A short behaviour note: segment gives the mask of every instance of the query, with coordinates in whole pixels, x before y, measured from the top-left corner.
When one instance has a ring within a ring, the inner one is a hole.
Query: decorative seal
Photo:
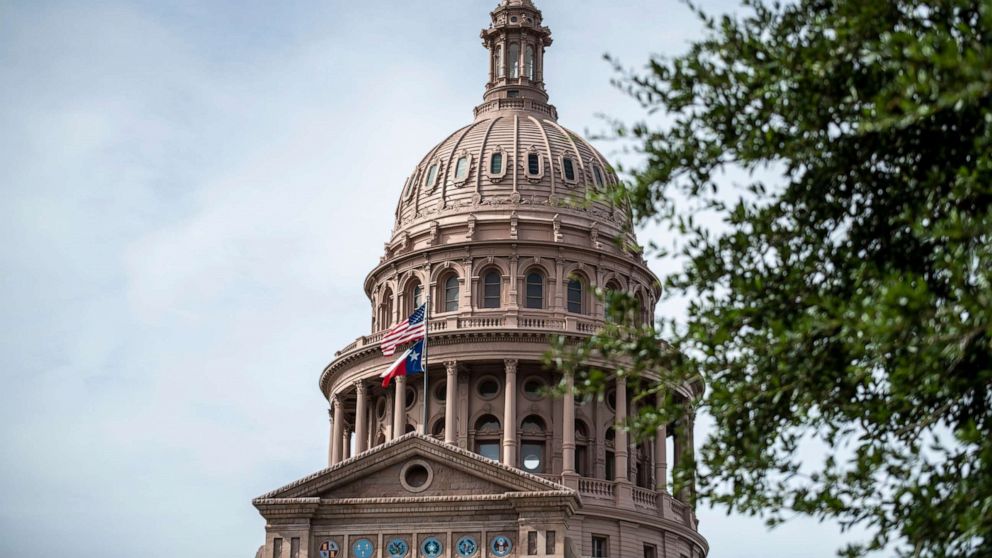
[[[428,537],[422,542],[421,549],[421,554],[426,558],[439,558],[443,553],[444,548],[440,540],[434,537]]]
[[[471,536],[463,536],[457,543],[456,548],[459,556],[466,558],[474,556],[478,551],[478,545],[475,539]]]
[[[490,549],[493,556],[501,558],[509,555],[512,550],[512,543],[510,539],[503,535],[498,535],[491,539]]]

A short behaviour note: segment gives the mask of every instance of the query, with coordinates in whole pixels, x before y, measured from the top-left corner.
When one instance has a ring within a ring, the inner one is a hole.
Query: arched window
[[[532,152],[528,154],[528,162],[527,171],[528,175],[535,176],[540,175],[541,170],[540,165],[540,155]]]
[[[646,325],[650,323],[649,313],[644,298],[643,293],[639,292],[635,297],[635,301],[634,317],[638,325]]]
[[[588,446],[590,442],[589,431],[585,423],[579,419],[575,419],[575,465],[576,473],[581,476],[588,476],[590,471]]]
[[[467,156],[462,156],[457,159],[455,167],[455,171],[454,180],[458,181],[462,181],[466,179],[468,175],[469,167],[469,160]]]
[[[377,324],[378,330],[386,329],[392,325],[393,315],[393,297],[392,290],[387,288],[383,293],[377,315]]]
[[[530,415],[521,422],[521,442],[520,451],[521,467],[526,471],[532,473],[545,473],[546,463],[546,428],[544,420],[536,415]]]
[[[562,159],[563,172],[565,180],[571,182],[576,180],[575,172],[574,163],[572,159],[567,157]]]
[[[490,161],[490,173],[494,175],[499,175],[502,173],[503,161],[503,156],[502,152],[497,151],[497,152],[492,153]]]
[[[567,290],[567,311],[574,313],[583,313],[583,283],[579,278],[573,277],[568,281]]]
[[[445,418],[441,417],[436,420],[433,425],[431,429],[431,435],[437,439],[442,440],[444,439],[445,429]]]
[[[539,272],[530,272],[526,277],[526,308],[539,309],[544,308],[544,276]]]
[[[520,45],[516,43],[511,43],[509,46],[508,55],[509,77],[512,78],[519,78],[519,72]]]
[[[502,278],[500,272],[496,270],[490,270],[485,273],[483,280],[483,308],[499,308],[501,304],[501,284]]]
[[[458,310],[459,281],[457,275],[451,275],[444,281],[443,288],[443,305],[442,307],[444,312],[450,312]]]
[[[502,78],[505,74],[503,59],[503,45],[497,45],[494,55],[494,64],[497,77]]]
[[[602,189],[605,183],[604,176],[601,169],[597,164],[592,164],[593,171],[594,183],[596,187]]]
[[[500,460],[500,439],[502,432],[500,420],[490,414],[486,414],[477,419],[474,430],[475,444],[475,453],[496,461]]]
[[[528,79],[533,80],[535,79],[534,49],[533,46],[528,45],[526,49],[525,62],[525,74]]]
[[[423,290],[422,286],[418,280],[414,280],[407,286],[406,296],[407,300],[406,304],[407,308],[405,310],[407,314],[409,314],[416,310],[424,301]]]
[[[605,441],[606,448],[605,457],[605,474],[606,480],[613,481],[615,480],[616,473],[615,464],[615,453],[614,449],[615,441],[615,432],[612,427],[606,430]]]

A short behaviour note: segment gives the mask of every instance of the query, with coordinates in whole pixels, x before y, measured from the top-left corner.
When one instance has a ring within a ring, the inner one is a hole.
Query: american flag
[[[384,356],[390,356],[394,354],[398,345],[424,338],[426,334],[426,303],[418,308],[405,320],[392,327],[385,335],[382,340],[380,346]]]

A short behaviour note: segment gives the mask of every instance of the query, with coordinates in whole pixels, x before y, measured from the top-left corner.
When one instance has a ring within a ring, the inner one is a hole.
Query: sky
[[[235,1],[210,0],[84,1],[0,0],[0,278],[0,444],[0,556],[161,557],[252,558],[264,535],[264,523],[250,499],[324,467],[327,453],[327,404],[316,387],[319,374],[338,349],[369,330],[371,312],[361,286],[388,241],[396,199],[407,175],[434,144],[470,121],[486,80],[487,61],[478,36],[497,0]],[[607,129],[598,113],[629,120],[644,116],[637,105],[609,84],[614,72],[601,56],[608,51],[630,66],[643,66],[651,53],[678,54],[702,31],[684,4],[670,0],[544,0],[538,2],[556,38],[546,57],[546,82],[564,126],[591,134]],[[760,521],[701,507],[700,528],[717,558],[830,558],[841,541],[837,526],[800,518],[769,533]],[[712,13],[734,9],[730,0],[702,1]],[[617,144],[598,141],[607,157],[620,157]],[[647,228],[640,238],[664,241],[665,232]],[[678,304],[660,310],[678,315]],[[666,264],[651,262],[663,276]]]

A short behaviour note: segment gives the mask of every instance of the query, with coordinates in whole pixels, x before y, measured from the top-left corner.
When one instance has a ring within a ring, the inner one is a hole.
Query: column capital
[[[443,362],[448,376],[452,376],[456,374],[457,370],[458,362],[455,360],[451,360]]]
[[[367,386],[363,379],[358,379],[353,382],[353,385],[356,391],[356,393],[363,392],[363,394],[367,394]]]
[[[332,407],[335,406],[339,406],[343,404],[342,397],[340,393],[335,393],[331,395],[330,400]]]
[[[505,369],[506,374],[515,374],[517,370],[518,360],[516,359],[504,359]]]

